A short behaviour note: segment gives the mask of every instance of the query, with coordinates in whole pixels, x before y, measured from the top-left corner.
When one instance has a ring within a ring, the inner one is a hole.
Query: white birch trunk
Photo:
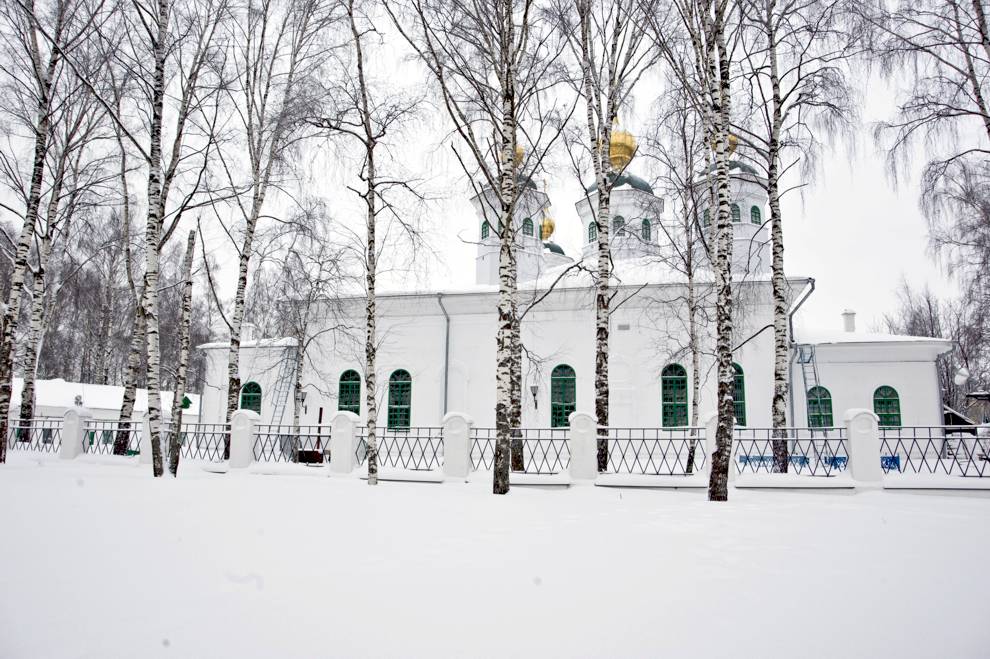
[[[183,266],[183,291],[180,324],[180,348],[176,376],[176,386],[172,404],[170,428],[169,463],[169,470],[172,476],[177,476],[181,450],[181,430],[183,410],[182,404],[186,394],[186,385],[188,361],[190,348],[190,331],[193,282],[192,277],[192,268],[196,237],[195,229],[189,231]]]

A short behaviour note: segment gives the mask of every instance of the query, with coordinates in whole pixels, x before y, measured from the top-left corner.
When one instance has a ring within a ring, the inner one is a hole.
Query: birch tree
[[[411,0],[403,6],[386,0],[385,5],[399,31],[427,69],[436,84],[440,101],[451,121],[462,151],[454,147],[455,156],[472,182],[476,175],[494,195],[500,241],[498,307],[496,343],[496,434],[493,485],[494,494],[508,493],[512,428],[521,396],[521,345],[518,321],[516,251],[516,229],[513,222],[514,210],[523,189],[519,182],[539,169],[548,150],[560,134],[559,110],[545,99],[561,50],[553,44],[551,25],[537,15],[533,0],[499,0],[493,3],[476,0]]]
[[[774,341],[773,393],[771,413],[775,439],[773,443],[774,470],[783,473],[789,469],[786,437],[790,338],[788,334],[788,316],[790,293],[784,273],[784,252],[781,198],[786,192],[801,187],[796,183],[789,188],[781,185],[788,172],[797,166],[804,181],[812,177],[823,140],[820,136],[847,133],[855,118],[853,95],[846,81],[844,63],[853,53],[854,42],[844,23],[840,1],[802,0],[740,0],[743,18],[742,65],[751,110],[751,124],[736,122],[736,133],[766,173],[772,253],[771,270]]]
[[[734,328],[731,266],[732,234],[729,181],[729,161],[731,62],[729,43],[731,5],[728,0],[673,0],[671,16],[654,14],[648,24],[654,44],[659,48],[669,70],[690,94],[691,101],[702,117],[705,141],[710,147],[710,156],[714,164],[714,178],[710,192],[715,219],[713,264],[715,299],[715,351],[717,375],[717,396],[716,452],[712,456],[708,496],[711,501],[725,501],[728,497],[728,476],[734,427],[732,337]]]
[[[173,477],[177,475],[181,449],[183,402],[186,396],[186,384],[190,342],[190,333],[192,306],[193,276],[193,261],[195,253],[196,230],[189,230],[183,265],[182,300],[180,326],[180,348],[176,374],[176,386],[173,395],[169,428],[169,471]]]
[[[257,227],[264,215],[270,191],[283,185],[281,175],[289,169],[286,158],[305,135],[305,119],[317,113],[320,101],[320,72],[328,56],[327,35],[334,21],[333,3],[328,0],[248,0],[244,6],[234,11],[230,37],[234,82],[229,88],[238,134],[235,151],[224,155],[223,168],[233,193],[234,215],[241,225],[239,241],[228,231],[235,244],[238,260],[232,309],[226,319],[230,336],[227,365],[227,418],[238,408],[240,392],[239,360],[246,292]],[[241,182],[241,162],[247,163],[247,181]]]
[[[340,54],[341,82],[334,90],[334,114],[313,121],[330,135],[339,137],[347,144],[358,144],[360,163],[356,177],[364,184],[359,188],[349,188],[360,198],[364,219],[364,237],[358,239],[364,271],[365,307],[364,365],[368,485],[378,484],[377,431],[378,427],[377,351],[379,340],[377,325],[377,278],[387,238],[392,235],[391,248],[403,247],[414,252],[421,246],[422,236],[418,223],[412,220],[414,214],[406,212],[407,205],[423,199],[412,178],[399,166],[394,157],[395,139],[415,116],[416,109],[422,102],[422,97],[404,94],[394,84],[376,80],[370,67],[366,37],[379,34],[370,11],[375,11],[372,4],[346,0],[343,4],[349,36],[348,48]],[[385,229],[380,240],[380,227]]]
[[[60,85],[68,83],[63,58],[86,42],[101,17],[104,5],[98,0],[54,0],[39,7],[33,0],[16,0],[4,4],[0,12],[4,64],[0,69],[7,92],[17,96],[26,95],[34,101],[28,118],[30,133],[27,137],[33,147],[30,180],[23,210],[23,222],[16,247],[9,290],[1,325],[0,346],[0,463],[5,463],[13,372],[13,347],[19,321],[30,247],[38,221],[44,182],[45,164],[49,148],[52,112],[60,97]]]

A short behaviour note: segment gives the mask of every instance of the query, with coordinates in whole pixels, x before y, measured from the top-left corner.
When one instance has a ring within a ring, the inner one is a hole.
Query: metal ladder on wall
[[[820,383],[817,365],[815,346],[812,344],[798,344],[794,346],[797,351],[797,360],[801,367],[804,390],[806,422],[810,428],[810,419],[808,418],[808,392],[813,388],[819,386]],[[814,437],[814,429],[810,432]],[[822,433],[827,434],[827,431]]]
[[[271,421],[272,425],[282,425],[289,400],[295,384],[295,371],[297,346],[290,346],[285,349],[278,371],[273,399],[275,404]]]

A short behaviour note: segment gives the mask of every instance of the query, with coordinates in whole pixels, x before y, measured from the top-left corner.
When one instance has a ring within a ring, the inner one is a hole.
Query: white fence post
[[[880,440],[878,423],[880,418],[871,410],[854,408],[848,410],[844,416],[846,431],[847,448],[849,455],[849,470],[857,485],[881,485],[883,480],[883,472],[881,462]]]
[[[149,465],[153,463],[152,437],[149,414],[145,413],[140,423],[140,439],[138,443],[139,453],[139,463]],[[163,462],[167,462],[165,448],[161,447]]]
[[[330,417],[331,432],[330,447],[330,473],[349,474],[354,470],[357,462],[355,452],[357,445],[356,429],[360,418],[352,412],[346,411],[338,411]]]
[[[570,459],[568,472],[573,480],[594,480],[598,477],[597,460],[597,424],[595,419],[592,415],[582,412],[572,412],[569,417],[570,426],[568,432]]]
[[[238,409],[231,416],[229,468],[247,468],[254,460],[255,430],[261,416],[252,410]]]
[[[62,432],[62,440],[59,453],[60,459],[73,459],[82,453],[87,431],[88,421],[93,416],[89,409],[80,406],[67,410],[64,416]]]
[[[473,469],[473,464],[471,458],[471,429],[474,422],[467,415],[455,412],[450,412],[444,416],[442,421],[443,453],[443,473],[446,478],[462,480],[466,480]]]

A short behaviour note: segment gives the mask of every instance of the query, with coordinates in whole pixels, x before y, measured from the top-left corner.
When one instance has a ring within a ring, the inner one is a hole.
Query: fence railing
[[[785,441],[786,456],[782,455],[781,459],[786,458],[788,473],[822,477],[834,476],[848,469],[849,455],[844,428],[835,427],[819,428],[805,428],[787,427],[779,430],[783,437],[776,436],[777,430],[770,428],[736,428],[734,432],[733,459],[737,473],[773,473],[777,471],[774,442]]]
[[[47,453],[57,453],[61,447],[63,419],[56,417],[38,417],[25,421],[18,418],[11,419],[8,429],[8,440],[7,445],[10,450],[33,451]]]
[[[136,420],[125,422],[106,420],[88,420],[83,440],[83,452],[87,453],[108,455],[113,454],[114,444],[118,436],[127,442],[126,454],[131,455],[139,454],[142,436],[142,423]]]
[[[704,468],[707,458],[705,448],[705,429],[701,427],[661,428],[628,428],[608,427],[608,467],[610,472],[644,475],[691,475],[699,472]]]
[[[404,429],[391,429],[375,428],[379,467],[396,468],[422,471],[437,470],[441,469],[443,464],[443,428],[427,426]],[[360,426],[356,429],[358,444],[355,456],[359,465],[364,463],[367,457],[367,426]]]
[[[230,424],[214,424],[192,423],[182,425],[179,435],[180,449],[180,458],[185,459],[204,460],[214,462],[222,462],[225,458],[225,448],[230,436]],[[171,441],[171,424],[167,422],[162,424],[160,435],[162,443],[163,455],[168,455]]]
[[[517,454],[510,462],[511,470],[531,474],[554,474],[565,470],[569,466],[570,460],[569,444],[567,439],[569,430],[565,428],[521,428],[513,430],[513,437],[510,446],[511,452],[518,453],[521,449],[521,459]],[[496,428],[472,428],[472,436],[471,457],[474,468],[478,470],[490,470],[494,468],[496,434]]]
[[[310,464],[321,464],[330,460],[330,450],[331,427],[327,425],[300,425],[297,430],[291,425],[269,425],[259,424],[256,428],[254,438],[254,456],[256,460],[266,462],[298,462]]]
[[[880,427],[881,465],[885,473],[904,473],[975,477],[990,477],[990,436],[987,428],[968,426],[907,426],[903,427]]]

